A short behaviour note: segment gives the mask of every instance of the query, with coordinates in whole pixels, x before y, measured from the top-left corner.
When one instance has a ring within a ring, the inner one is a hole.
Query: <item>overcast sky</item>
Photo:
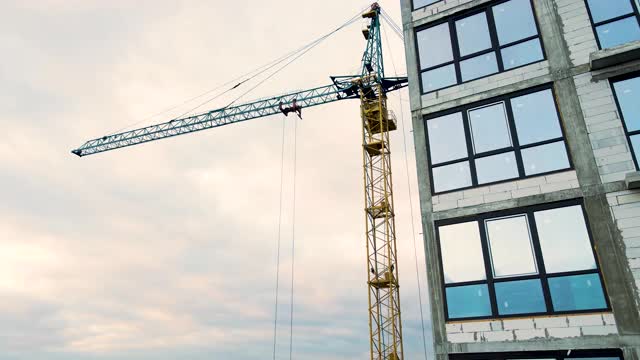
[[[283,117],[279,115],[79,159],[68,152],[84,142],[133,124],[142,125],[165,121],[191,108],[187,105],[148,120],[148,116],[224,83],[305,44],[343,23],[370,3],[362,0],[279,1],[215,1],[0,0],[0,187],[0,358],[13,360],[54,359],[148,360],[154,359],[270,359],[272,352],[282,130]],[[304,119],[298,122],[295,295],[293,352],[296,359],[365,359],[369,354],[360,125],[358,101],[345,101],[304,110]],[[407,178],[411,181],[424,310],[427,315],[425,273],[408,97],[405,91],[391,95],[391,107],[404,122],[409,166],[407,174],[402,131],[392,133],[393,163],[406,359],[424,359]],[[244,100],[329,84],[329,75],[347,74],[357,70],[365,43],[358,22],[319,46]],[[279,359],[288,359],[289,304],[292,231],[293,115],[286,119],[284,203],[277,348]],[[387,76],[406,73],[401,40],[388,28],[385,48]],[[400,23],[399,0],[382,0],[381,5]],[[207,104],[201,111],[223,106],[240,91]]]

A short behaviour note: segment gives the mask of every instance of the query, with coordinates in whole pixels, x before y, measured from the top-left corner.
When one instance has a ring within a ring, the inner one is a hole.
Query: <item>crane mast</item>
[[[361,17],[370,20],[363,33],[367,43],[361,62],[361,72],[355,75],[331,77],[332,84],[325,86],[251,102],[222,108],[137,129],[113,134],[90,140],[70,152],[81,157],[198,131],[271,115],[283,112],[282,104],[294,103],[292,109],[319,105],[340,100],[359,98],[361,115],[367,260],[367,274],[370,351],[370,360],[404,360],[401,318],[391,160],[389,132],[397,129],[395,116],[387,107],[387,93],[407,86],[407,77],[384,77],[380,21],[381,9],[376,2]]]
[[[377,79],[384,79],[384,71],[380,30],[380,7],[376,4],[362,17],[371,19],[370,25],[363,32],[367,41],[367,49],[363,58],[363,75],[361,79],[360,92],[363,146],[364,191],[365,203],[367,263],[368,267],[368,292],[371,359],[396,360],[403,359],[402,325],[401,321],[394,208],[389,133],[397,128],[393,113],[388,110],[386,93]]]

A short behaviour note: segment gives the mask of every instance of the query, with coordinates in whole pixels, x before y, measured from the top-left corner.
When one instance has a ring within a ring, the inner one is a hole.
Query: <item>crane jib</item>
[[[204,113],[128,131],[105,136],[88,141],[78,148],[73,150],[72,153],[81,157],[117,149],[212,128],[239,122],[268,116],[280,113],[280,102],[288,104],[296,100],[301,107],[310,107],[341,100],[358,98],[357,90],[354,82],[361,78],[354,76],[332,77],[334,84],[303,91],[292,93],[239,105],[229,106]],[[394,77],[380,80],[384,91],[391,91],[407,86],[407,77]]]

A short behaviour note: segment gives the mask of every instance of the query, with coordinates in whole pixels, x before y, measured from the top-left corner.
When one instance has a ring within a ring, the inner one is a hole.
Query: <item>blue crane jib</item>
[[[269,116],[283,112],[282,104],[288,105],[295,103],[294,107],[305,108],[341,100],[359,98],[359,90],[368,91],[375,97],[375,85],[380,85],[383,92],[393,91],[407,86],[407,77],[384,77],[384,73],[380,27],[379,7],[375,3],[369,11],[361,16],[370,19],[370,23],[364,31],[367,45],[361,61],[361,74],[355,75],[330,77],[333,84],[237,105],[230,105],[195,115],[173,119],[169,121],[132,130],[112,134],[90,140],[70,152],[80,157],[194,132],[248,120]]]
[[[85,156],[134,145],[189,133],[281,113],[281,103],[290,104],[295,100],[298,106],[305,108],[346,99],[357,99],[359,86],[355,80],[359,78],[355,76],[348,77],[343,76],[332,78],[334,83],[329,85],[238,105],[229,106],[196,115],[175,119],[162,123],[105,136],[88,141],[78,148],[73,150],[72,153],[79,156]],[[404,77],[383,78],[381,82],[384,91],[392,91],[406,86],[408,80]]]

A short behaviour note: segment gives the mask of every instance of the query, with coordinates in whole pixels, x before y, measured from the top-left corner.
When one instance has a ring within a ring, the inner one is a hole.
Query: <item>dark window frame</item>
[[[443,300],[445,321],[459,321],[491,319],[515,318],[533,316],[542,316],[572,314],[582,314],[612,311],[611,304],[603,277],[590,226],[583,200],[575,199],[520,208],[515,208],[453,219],[440,220],[435,222],[436,244],[439,258],[438,262]],[[583,214],[592,251],[596,264],[596,268],[589,270],[572,271],[547,274],[542,252],[534,212],[560,208],[580,205]],[[534,252],[534,256],[538,269],[538,274],[495,278],[492,271],[488,240],[486,231],[484,231],[484,220],[514,215],[526,215],[529,225],[529,229]],[[452,225],[472,221],[478,222],[485,269],[486,279],[446,284],[444,272],[442,251],[439,230],[441,226]],[[588,274],[598,274],[601,284],[607,308],[599,309],[576,310],[566,311],[554,311],[549,286],[547,279]],[[533,279],[540,280],[547,312],[499,315],[494,283],[507,282]],[[446,289],[470,285],[486,285],[488,289],[491,312],[489,316],[454,318],[449,318]]]
[[[441,2],[444,0],[438,0],[430,4],[419,7],[415,7],[415,0],[411,0],[412,10],[413,11],[415,11],[426,7],[431,6],[439,2]]]
[[[521,359],[550,359],[561,360],[585,358],[598,357],[617,357],[621,360],[624,360],[622,349],[616,348],[613,349],[595,349],[577,350],[573,349],[563,350],[539,351],[529,352],[525,351],[509,352],[475,353],[462,353],[449,355],[450,360],[480,360],[493,359],[498,360]]]
[[[574,165],[567,142],[562,115],[559,109],[553,84],[545,84],[538,86],[480,101],[439,112],[430,114],[424,117],[425,135],[431,191],[432,195],[438,195],[518,180],[574,170]],[[513,112],[509,99],[544,90],[551,90],[562,136],[521,146],[518,139]],[[472,136],[468,119],[468,110],[496,103],[505,102],[505,109],[511,137],[512,146],[510,147],[477,154],[474,153]],[[462,112],[463,123],[467,148],[467,157],[443,162],[433,165],[430,147],[427,122],[431,119]],[[553,143],[563,140],[570,167],[531,175],[526,175],[522,158],[522,150]],[[480,184],[479,185],[476,167],[474,160],[510,152],[515,153],[519,177]],[[433,169],[462,162],[469,161],[471,180],[471,186],[436,192],[435,187]]]
[[[616,105],[617,110],[621,120],[627,141],[632,157],[634,163],[637,170],[640,170],[640,154],[636,154],[633,147],[631,140],[631,136],[640,136],[640,130],[630,131],[627,126],[622,110],[614,85],[617,82],[627,80],[634,78],[640,78],[640,72],[633,72],[635,73],[625,74],[625,75],[609,79],[611,88]]]
[[[417,64],[420,88],[421,94],[423,95],[438,91],[495,75],[547,60],[546,52],[544,42],[541,35],[539,23],[534,7],[533,0],[529,0],[532,11],[537,33],[537,35],[532,36],[502,45],[499,44],[495,22],[493,16],[492,7],[507,2],[511,0],[500,0],[502,1],[490,2],[468,10],[457,13],[444,19],[420,26],[414,29],[414,46],[417,57]],[[448,23],[453,60],[422,69],[420,62],[420,55],[418,43],[418,32],[443,24]],[[491,48],[460,56],[460,51],[455,23],[457,21],[470,16],[476,15],[483,12],[486,13],[487,23],[492,44]],[[501,50],[505,48],[520,44],[535,39],[539,40],[543,57],[538,61],[522,65],[505,70],[502,60]],[[497,72],[470,80],[462,81],[460,62],[479,56],[492,53],[495,53],[498,70]],[[441,88],[427,92],[425,92],[422,80],[422,74],[428,71],[447,66],[453,64],[454,66],[456,77],[454,84]]]
[[[595,23],[593,19],[592,12],[589,5],[587,0],[584,0],[585,5],[588,13],[591,26],[599,50],[603,50],[596,28],[598,26],[604,25],[631,17],[635,17],[640,27],[640,13],[637,4],[635,0],[628,0],[632,3],[633,13],[619,16],[606,20]]]

